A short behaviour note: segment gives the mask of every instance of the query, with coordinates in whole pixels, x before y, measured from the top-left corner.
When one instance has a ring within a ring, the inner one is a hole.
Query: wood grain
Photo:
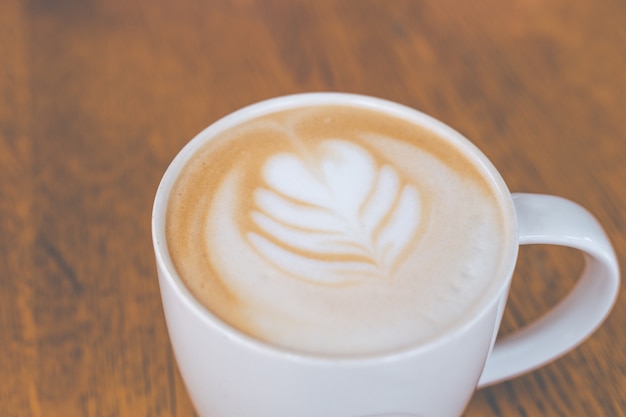
[[[583,1],[579,0],[378,1],[192,0],[170,1],[76,0],[6,0],[0,3],[0,370],[0,416],[190,416],[194,414],[171,353],[161,309],[150,239],[150,210],[156,186],[169,161],[188,139],[221,115],[261,99],[294,92],[332,90],[375,95],[413,106],[444,121],[475,141],[501,171],[512,190],[558,194],[584,204],[605,225],[621,260],[626,256],[625,216],[626,198],[626,4],[618,0]],[[626,416],[626,309],[623,289],[615,309],[604,326],[574,352],[535,372],[476,393],[464,416]],[[560,248],[530,247],[522,251],[502,332],[511,332],[539,315],[570,289],[582,264],[578,253]]]

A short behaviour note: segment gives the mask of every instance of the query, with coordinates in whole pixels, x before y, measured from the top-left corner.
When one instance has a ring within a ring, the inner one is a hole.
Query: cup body
[[[160,288],[168,330],[178,365],[192,400],[201,417],[459,417],[475,389],[490,351],[493,346],[506,301],[517,254],[517,226],[511,195],[498,172],[481,152],[454,130],[419,112],[397,104],[374,98],[341,93],[312,93],[279,98],[249,106],[222,119],[203,131],[182,150],[169,167],[158,189],[153,209],[152,228]],[[457,144],[482,167],[501,195],[506,218],[510,223],[509,249],[504,252],[501,272],[492,278],[498,282],[488,300],[470,317],[444,334],[428,342],[395,352],[364,357],[324,357],[283,350],[253,339],[221,321],[191,295],[177,274],[169,257],[165,235],[165,216],[170,189],[186,160],[203,144],[224,129],[263,114],[296,106],[321,103],[353,105],[376,109],[415,120]]]
[[[505,293],[469,324],[428,346],[386,356],[356,359],[330,359],[307,357],[289,352],[280,351],[251,340],[209,317],[187,298],[165,274],[160,272],[160,282],[168,328],[179,368],[196,409],[201,417],[225,417],[230,416],[253,417],[364,417],[368,416],[393,417],[398,414],[414,417],[447,417],[460,416],[475,389],[495,334]]]

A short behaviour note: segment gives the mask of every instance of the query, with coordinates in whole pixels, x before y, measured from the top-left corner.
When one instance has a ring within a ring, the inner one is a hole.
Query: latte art
[[[400,349],[434,338],[472,313],[489,292],[509,233],[497,194],[481,168],[450,141],[413,122],[380,112],[349,106],[312,106],[275,112],[243,122],[212,137],[188,159],[171,192],[167,213],[166,230],[168,250],[177,272],[192,294],[216,316],[252,337],[282,348],[323,355],[364,355]]]
[[[249,214],[260,232],[248,232],[247,237],[252,246],[268,261],[295,277],[318,283],[346,283],[364,279],[389,279],[409,246],[415,243],[420,217],[420,198],[416,186],[402,183],[395,169],[391,165],[376,166],[375,160],[365,149],[347,141],[337,139],[321,141],[311,156],[283,153],[271,156],[264,165],[262,175],[266,185],[255,190],[254,195],[255,207]]]

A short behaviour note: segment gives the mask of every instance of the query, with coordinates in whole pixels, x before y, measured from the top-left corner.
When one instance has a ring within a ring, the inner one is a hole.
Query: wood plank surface
[[[0,416],[194,416],[173,358],[162,314],[151,245],[150,218],[152,201],[159,179],[176,152],[201,129],[223,115],[258,100],[290,93],[331,90],[369,94],[407,104],[439,118],[469,137],[494,161],[512,190],[555,194],[577,201],[594,213],[606,228],[621,261],[626,257],[626,3],[620,0],[413,1],[159,0],[130,2],[123,0],[3,0],[0,4]],[[605,325],[575,351],[538,371],[477,392],[464,416],[626,416],[626,302],[623,288],[615,308]],[[548,247],[522,248],[502,333],[510,333],[540,314],[570,289],[583,263],[578,252]]]

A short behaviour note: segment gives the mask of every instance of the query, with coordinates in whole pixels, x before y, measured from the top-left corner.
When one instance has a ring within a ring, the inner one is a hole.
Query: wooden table
[[[587,206],[606,227],[621,260],[626,258],[626,3],[620,0],[412,1],[151,0],[130,2],[125,0],[2,0],[0,7],[0,416],[194,416],[172,355],[161,309],[150,238],[151,203],[161,174],[182,145],[209,123],[231,111],[264,98],[303,91],[336,90],[380,96],[421,109],[458,129],[483,149],[501,171],[512,190],[558,194]],[[607,323],[574,352],[537,371],[476,393],[464,416],[626,416],[626,302],[624,289]],[[558,248],[529,247],[522,250],[502,333],[508,333],[539,315],[570,289],[582,264],[579,253]]]

